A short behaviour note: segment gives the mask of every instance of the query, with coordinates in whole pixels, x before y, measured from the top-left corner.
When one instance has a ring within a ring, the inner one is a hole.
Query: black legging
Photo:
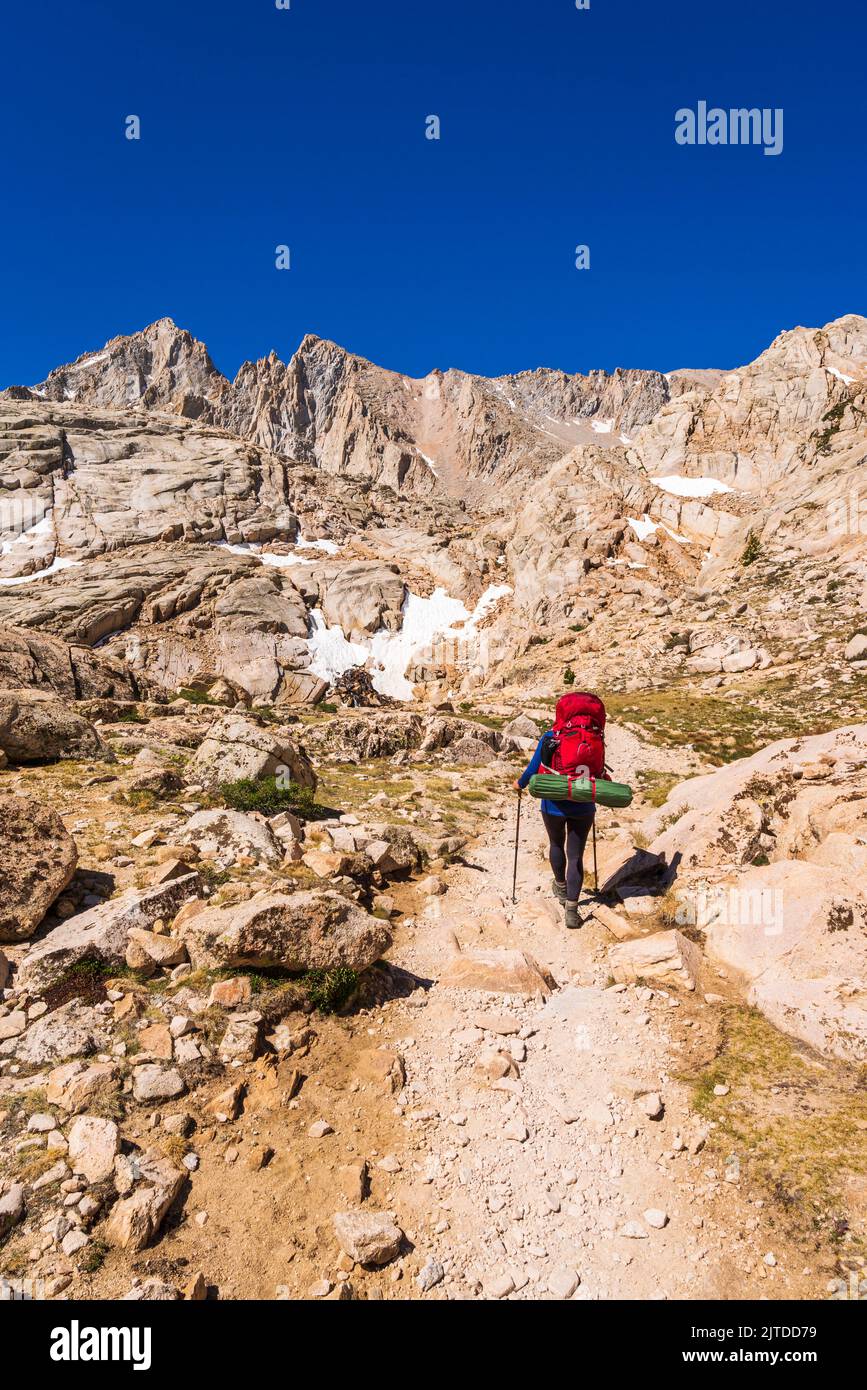
[[[592,817],[579,818],[555,816],[543,811],[542,817],[549,840],[549,860],[555,879],[562,882],[565,877],[568,901],[573,902],[578,900],[583,882],[583,857],[587,839],[592,825]]]

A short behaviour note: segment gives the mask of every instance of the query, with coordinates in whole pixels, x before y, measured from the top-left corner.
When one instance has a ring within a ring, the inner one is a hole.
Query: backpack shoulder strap
[[[542,762],[547,764],[558,744],[558,738],[550,731],[542,737],[541,756]]]

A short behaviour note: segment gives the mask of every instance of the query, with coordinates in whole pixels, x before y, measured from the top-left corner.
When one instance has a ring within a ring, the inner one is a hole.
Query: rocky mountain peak
[[[528,486],[549,477],[562,459],[576,455],[596,477],[631,476],[634,489],[674,475],[692,479],[694,501],[666,502],[676,527],[695,526],[736,548],[742,528],[731,519],[744,512],[743,495],[760,487],[782,490],[778,503],[788,516],[788,503],[814,486],[816,463],[845,445],[856,449],[863,422],[861,395],[867,376],[867,319],[850,313],[816,329],[799,327],[782,332],[751,364],[728,371],[705,369],[668,373],[626,368],[577,374],[543,366],[490,379],[454,368],[414,378],[379,366],[316,334],[306,334],[287,363],[276,352],[242,365],[231,383],[216,368],[205,345],[167,316],[54,370],[34,392],[48,401],[105,409],[143,408],[180,415],[221,428],[286,460],[302,462],[337,478],[364,480],[416,498],[456,496],[482,515],[494,515],[525,499]],[[715,491],[714,518],[709,517],[708,489]],[[606,473],[599,460],[607,456],[615,469]]]
[[[149,409],[162,410],[197,418],[216,420],[218,400],[229,384],[214,365],[205,345],[165,316],[131,335],[120,335],[110,340],[99,350],[83,354],[71,363],[54,369],[45,380],[33,388],[39,396],[56,401],[77,401],[98,407],[123,407],[139,404]]]
[[[217,425],[285,457],[303,460],[333,473],[360,475],[421,496],[444,491],[472,497],[483,507],[486,482],[494,472],[505,481],[522,472],[541,472],[567,449],[580,444],[615,445],[650,419],[669,396],[662,374],[625,369],[581,375],[541,368],[491,380],[456,369],[434,369],[420,380],[381,367],[316,334],[306,334],[287,364],[273,349],[267,357],[243,363],[231,384],[216,368],[205,345],[166,317],[53,371],[34,391],[50,401],[75,401],[101,408],[139,405]]]

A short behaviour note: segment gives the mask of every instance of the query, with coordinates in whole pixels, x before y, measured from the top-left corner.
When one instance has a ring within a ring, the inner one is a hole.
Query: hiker
[[[604,704],[594,695],[584,692],[572,692],[561,697],[557,702],[553,728],[543,734],[529,763],[514,785],[519,791],[526,787],[531,777],[540,772],[554,772],[576,778],[605,776],[604,730],[606,714]],[[596,812],[595,802],[556,801],[543,799],[540,803],[542,817],[549,841],[549,859],[553,875],[553,894],[565,907],[565,927],[572,929],[582,926],[578,910],[578,902],[583,882],[583,855]]]

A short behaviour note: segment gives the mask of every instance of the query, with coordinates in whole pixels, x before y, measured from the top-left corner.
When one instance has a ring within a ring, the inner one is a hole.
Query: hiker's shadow
[[[669,862],[661,864],[649,878],[638,873],[630,880],[626,872],[610,887],[605,886],[582,890],[588,900],[606,905],[615,907],[631,898],[652,898],[663,897],[670,889],[678,877],[679,866],[682,860],[682,851],[677,851]]]

